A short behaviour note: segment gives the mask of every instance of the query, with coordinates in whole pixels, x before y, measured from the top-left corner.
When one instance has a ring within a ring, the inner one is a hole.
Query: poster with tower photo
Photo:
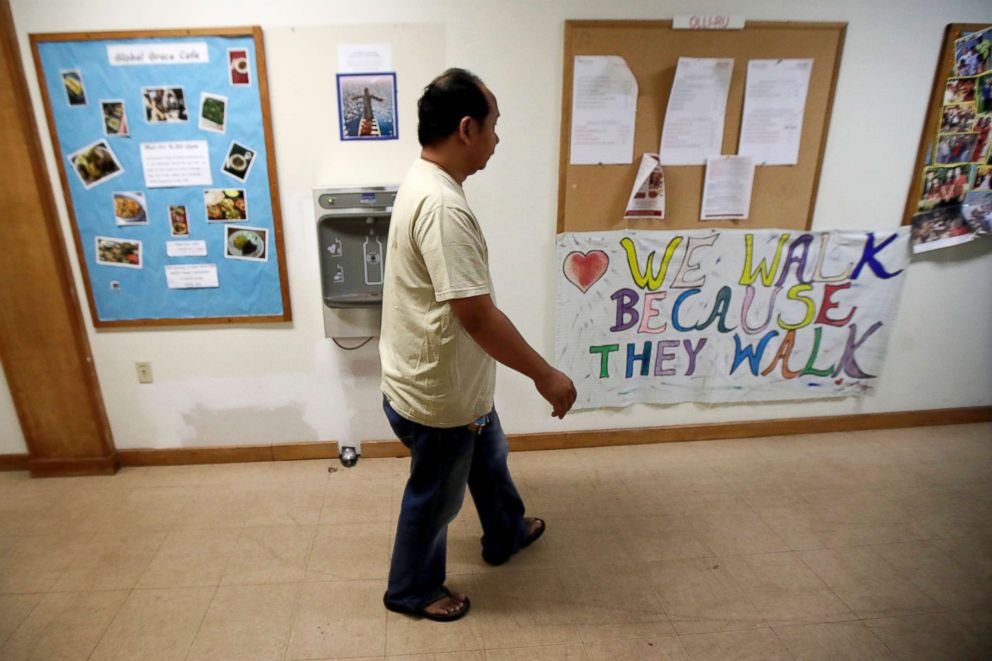
[[[398,138],[398,132],[396,106],[396,73],[357,73],[355,74],[337,74],[338,101],[340,117],[340,136],[343,141],[358,140],[386,140]]]

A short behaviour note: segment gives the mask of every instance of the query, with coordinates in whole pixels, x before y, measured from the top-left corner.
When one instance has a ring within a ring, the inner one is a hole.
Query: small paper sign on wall
[[[700,220],[745,220],[749,214],[755,169],[753,160],[749,157],[741,156],[724,156],[708,159],[706,168]]]

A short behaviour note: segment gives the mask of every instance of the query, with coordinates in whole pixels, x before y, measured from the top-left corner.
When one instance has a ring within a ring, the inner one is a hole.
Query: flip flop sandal
[[[542,536],[546,528],[546,524],[544,520],[535,516],[533,520],[538,522],[538,527],[527,535],[527,537],[521,542],[520,549],[526,548]],[[485,561],[492,566],[498,566],[507,562],[511,556],[511,554],[496,556],[484,550],[482,554]]]
[[[521,544],[521,548],[525,548],[530,545],[542,536],[546,528],[546,524],[543,519],[536,517],[533,519],[539,524],[537,528],[529,534]]]
[[[463,617],[468,613],[470,606],[470,599],[466,597],[461,607],[454,611],[447,613],[434,613],[427,611],[426,607],[445,597],[454,597],[447,587],[443,586],[441,589],[443,594],[438,597],[419,609],[415,609],[398,606],[388,603],[386,599],[389,592],[384,593],[383,602],[386,608],[391,611],[409,615],[422,617],[431,620],[441,622],[455,621]]]

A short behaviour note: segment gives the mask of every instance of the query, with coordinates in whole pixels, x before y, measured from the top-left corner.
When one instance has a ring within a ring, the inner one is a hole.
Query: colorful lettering
[[[661,301],[667,296],[667,292],[649,292],[644,294],[643,305],[643,312],[640,325],[638,329],[638,333],[644,333],[655,334],[664,332],[668,325],[664,322],[657,327],[651,327],[649,321],[655,317],[660,316],[661,311],[654,306],[655,301]]]
[[[675,354],[667,351],[668,348],[676,347],[680,344],[678,340],[662,340],[657,343],[657,351],[654,372],[654,376],[672,376],[676,373],[675,368],[665,368],[663,363],[675,359]]]
[[[787,294],[787,299],[803,303],[806,307],[806,316],[799,322],[790,324],[783,321],[782,315],[778,315],[778,325],[784,330],[788,331],[806,327],[813,321],[816,312],[815,303],[811,298],[802,295],[814,289],[811,284],[797,284],[790,288]]]
[[[848,315],[842,319],[833,319],[828,316],[829,311],[839,306],[839,304],[832,300],[832,295],[838,291],[850,288],[850,282],[839,285],[825,284],[822,302],[815,323],[836,326],[843,326],[850,322],[857,310],[857,306],[853,307]]]
[[[608,378],[609,376],[608,362],[609,354],[619,349],[619,344],[611,344],[607,345],[590,346],[589,351],[590,354],[600,354],[600,378]]]
[[[735,346],[735,353],[733,363],[729,374],[733,374],[740,365],[745,359],[748,361],[751,373],[757,377],[761,359],[769,341],[778,335],[778,331],[771,331],[760,340],[756,349],[751,345],[743,345],[739,335],[734,334]]]
[[[641,271],[634,243],[630,238],[624,237],[620,242],[626,253],[631,274],[638,287],[652,291],[659,289],[664,281],[668,266],[675,251],[682,242],[682,236],[676,236],[670,240],[657,272],[653,272],[653,262],[655,255],[654,250],[649,254],[646,261],[645,270]]]
[[[752,268],[753,252],[753,234],[747,233],[745,237],[745,261],[739,285],[751,285],[759,275],[763,284],[767,287],[772,285],[781,255],[782,250],[789,237],[789,233],[783,233],[779,238],[772,263],[769,267],[763,257],[755,270]]]

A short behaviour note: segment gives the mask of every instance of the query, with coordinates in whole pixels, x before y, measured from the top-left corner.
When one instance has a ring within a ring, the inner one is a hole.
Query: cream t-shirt
[[[465,331],[447,301],[494,292],[488,268],[488,253],[483,234],[466,200],[461,186],[437,165],[418,158],[409,171],[396,196],[390,224],[386,256],[380,348],[383,392],[399,415],[421,424],[434,427],[463,426],[492,411],[496,363]]]

